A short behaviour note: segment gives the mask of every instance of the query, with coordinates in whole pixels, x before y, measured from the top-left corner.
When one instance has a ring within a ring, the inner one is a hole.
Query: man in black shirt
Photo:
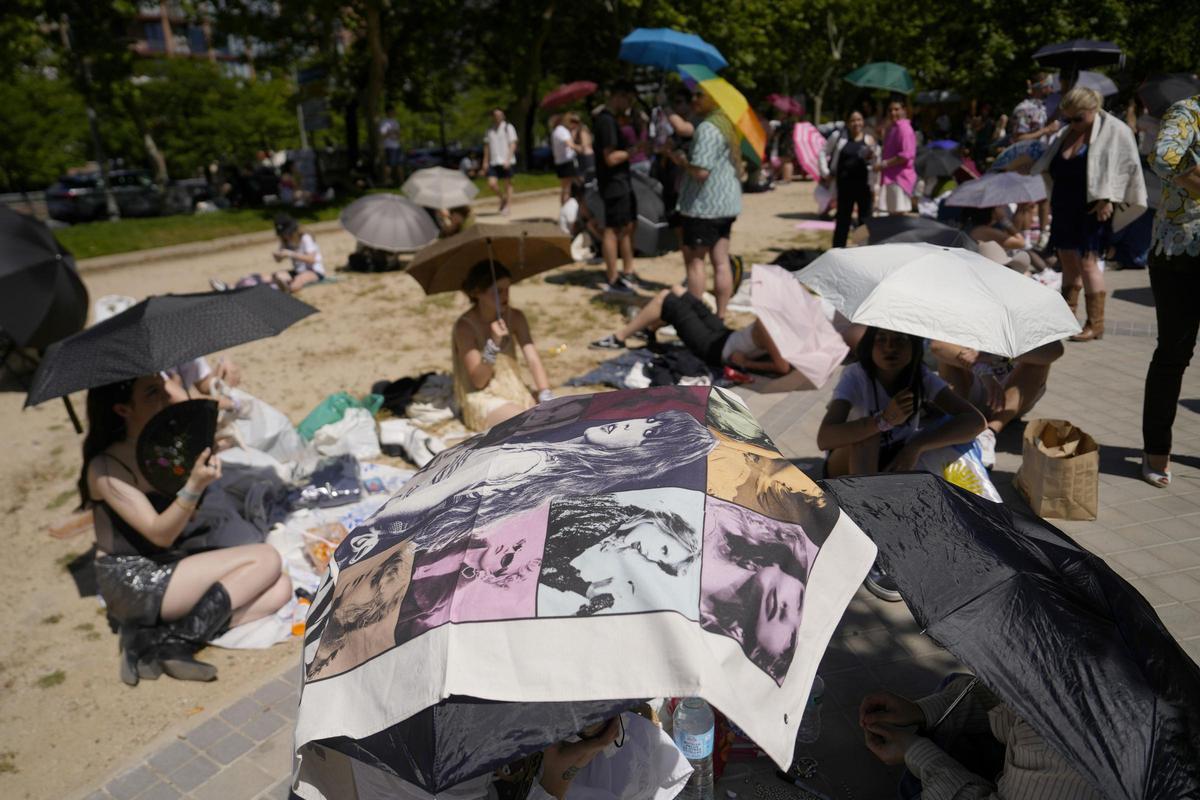
[[[605,227],[603,233],[602,252],[605,263],[608,284],[613,291],[632,292],[637,286],[633,263],[633,237],[637,216],[636,202],[633,190],[629,159],[631,154],[622,142],[616,115],[625,113],[633,104],[636,94],[635,88],[629,82],[618,82],[611,88],[607,104],[594,117],[594,148],[596,155],[596,169],[600,192],[604,205]],[[618,251],[623,263],[623,274],[618,275],[617,268]]]

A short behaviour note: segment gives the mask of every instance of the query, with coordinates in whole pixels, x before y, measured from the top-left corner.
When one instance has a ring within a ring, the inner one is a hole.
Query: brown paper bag
[[[1024,433],[1021,464],[1014,482],[1035,513],[1042,517],[1073,520],[1095,520],[1098,512],[1099,474],[1099,457],[1098,446],[1092,437],[1068,421],[1049,419],[1029,420]]]

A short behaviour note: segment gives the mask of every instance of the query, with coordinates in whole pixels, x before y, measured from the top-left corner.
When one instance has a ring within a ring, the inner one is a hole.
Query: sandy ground
[[[0,629],[0,798],[61,798],[95,786],[150,745],[190,726],[200,714],[216,711],[299,657],[295,640],[262,652],[208,650],[203,656],[220,667],[220,679],[207,685],[164,679],[129,688],[118,682],[116,641],[95,598],[80,597],[65,565],[91,548],[90,533],[62,540],[49,536],[49,528],[65,519],[78,501],[75,490],[82,439],[74,433],[59,401],[22,411],[23,393],[0,392],[0,542],[6,555],[0,565],[9,622]],[[425,297],[416,282],[402,273],[371,275],[337,272],[337,282],[308,290],[301,297],[321,310],[278,337],[248,344],[226,353],[243,366],[243,387],[300,420],[321,398],[334,391],[366,392],[375,380],[449,369],[449,326],[468,303],[460,294]],[[553,385],[585,371],[611,355],[588,350],[587,343],[621,323],[620,307],[599,301],[595,288],[604,268],[575,264],[516,285],[512,302],[527,313]],[[205,291],[209,275],[230,279],[272,267],[270,244],[216,252],[211,256],[173,259],[84,274],[91,297]],[[778,249],[828,244],[829,234],[796,230],[796,221],[812,212],[811,183],[795,184],[748,197],[733,234],[733,251],[751,261],[770,261]],[[681,256],[674,253],[655,259],[638,259],[637,270],[643,278],[667,284],[682,278]],[[343,266],[355,243],[341,231],[317,236],[329,270]],[[514,218],[557,217],[557,195],[517,199]],[[483,205],[480,218],[501,220]],[[72,399],[82,414],[83,395]],[[565,352],[548,355],[565,342]]]

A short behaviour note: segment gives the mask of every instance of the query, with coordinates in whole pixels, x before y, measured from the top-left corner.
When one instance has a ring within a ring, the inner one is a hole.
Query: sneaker
[[[638,280],[633,273],[619,275],[616,281],[617,284],[624,287],[629,291],[634,292],[638,291],[640,287]]]
[[[895,580],[889,575],[875,562],[863,584],[871,593],[880,599],[890,602],[900,602],[902,598]]]
[[[215,278],[210,278],[209,281],[210,286],[214,291],[221,292],[229,291],[229,287],[225,282]]]
[[[1037,245],[1036,249],[1039,251],[1043,251],[1047,249],[1050,239],[1050,233],[1049,228],[1041,232],[1037,241]]]
[[[626,348],[625,342],[619,339],[614,334],[610,334],[600,339],[592,342],[588,345],[591,349],[602,350],[621,350]]]
[[[618,277],[614,282],[602,284],[606,291],[624,294],[635,294],[636,290],[632,288],[624,281],[622,277]]]
[[[983,432],[976,437],[976,442],[979,444],[981,452],[981,461],[984,467],[990,470],[995,467],[996,459],[995,451],[996,443],[996,436],[994,431],[989,428],[985,428]]]

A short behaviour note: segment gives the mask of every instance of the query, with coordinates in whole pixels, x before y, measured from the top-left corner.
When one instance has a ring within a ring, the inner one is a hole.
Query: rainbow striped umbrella
[[[745,143],[761,163],[765,153],[767,137],[760,121],[746,99],[734,86],[705,66],[696,64],[679,65],[678,70],[686,82],[703,89],[734,124],[743,136]]]

